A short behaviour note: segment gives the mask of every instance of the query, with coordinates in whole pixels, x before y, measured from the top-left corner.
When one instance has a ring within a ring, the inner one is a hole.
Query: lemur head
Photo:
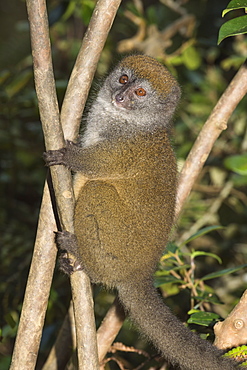
[[[100,92],[99,97],[103,104],[106,103],[106,110],[110,109],[111,114],[122,115],[126,120],[137,121],[140,125],[148,123],[160,121],[169,121],[177,105],[180,95],[180,89],[176,80],[164,66],[152,57],[144,55],[135,55],[124,58],[114,69],[106,79],[104,84]]]
[[[170,127],[172,120],[172,116],[179,100],[180,96],[180,89],[176,80],[164,66],[152,57],[144,55],[132,55],[124,58],[113,70],[108,76],[99,91],[97,97],[92,106],[88,115],[86,129],[83,139],[84,145],[89,145],[95,143],[107,137],[128,136],[134,135],[141,131],[147,132],[152,132],[157,129],[165,129]]]

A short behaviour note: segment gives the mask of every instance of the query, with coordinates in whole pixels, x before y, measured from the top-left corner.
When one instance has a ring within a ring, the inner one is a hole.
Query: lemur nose
[[[120,93],[115,96],[115,100],[120,103],[124,101],[124,96]]]

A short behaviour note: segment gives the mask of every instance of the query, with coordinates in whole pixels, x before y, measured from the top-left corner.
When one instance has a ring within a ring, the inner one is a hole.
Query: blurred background
[[[8,369],[19,319],[32,253],[46,171],[42,158],[44,145],[34,86],[28,22],[25,2],[21,0],[10,0],[0,3],[0,202],[0,262],[1,266],[0,281],[0,369]],[[118,12],[100,60],[95,78],[98,82],[123,55],[136,51],[154,56],[166,65],[179,81],[183,92],[182,99],[174,121],[174,136],[173,143],[180,169],[205,121],[220,97],[247,56],[247,41],[245,35],[227,38],[217,47],[218,30],[224,21],[221,16],[222,10],[228,5],[228,0],[182,0],[178,1],[166,0],[124,0]],[[246,191],[247,179],[246,166],[241,166],[247,146],[246,96],[234,112],[229,122],[228,128],[217,141],[196,183],[173,234],[172,239],[177,246],[204,227],[220,225],[225,227],[203,235],[187,243],[188,250],[201,250],[215,254],[222,259],[222,264],[210,256],[199,257],[196,262],[196,278],[215,271],[247,264],[247,196]],[[95,0],[47,0],[57,92],[61,104],[73,65],[95,4]],[[66,312],[70,301],[70,289],[68,279],[56,269],[49,301],[37,369],[41,369]],[[214,293],[224,305],[209,308],[225,318],[237,302],[247,285],[246,269],[242,268],[233,274],[210,280],[206,289]],[[190,306],[190,292],[169,282],[158,286],[175,313],[185,320]],[[99,287],[95,287],[96,302],[95,306],[97,326],[115,296]],[[126,322],[118,337],[118,341],[141,348],[145,345],[133,326]],[[135,353],[126,358],[133,368],[143,360]],[[118,369],[112,362],[109,369]],[[97,82],[91,90],[97,91]],[[228,13],[225,18],[229,19],[233,15]],[[243,14],[241,9],[234,16]],[[142,369],[150,369],[150,363]]]

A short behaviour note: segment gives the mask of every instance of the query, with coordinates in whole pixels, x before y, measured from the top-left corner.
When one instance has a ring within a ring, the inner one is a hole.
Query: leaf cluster
[[[224,23],[219,30],[218,43],[219,44],[226,38],[232,36],[240,35],[245,34],[247,33],[247,15],[242,15],[233,18]],[[222,12],[222,17],[223,17],[227,14],[232,11],[243,10],[247,13],[247,4],[246,0],[231,0],[228,4],[226,8]],[[240,12],[236,12],[238,16]]]
[[[247,264],[236,266],[232,268],[223,269],[200,276],[200,263],[197,263],[197,259],[202,257],[216,260],[219,264],[223,264],[221,258],[216,254],[198,250],[187,251],[186,246],[192,241],[213,231],[222,229],[222,226],[210,226],[200,230],[178,246],[177,244],[171,243],[167,246],[167,249],[160,261],[160,266],[155,275],[155,286],[160,288],[166,292],[166,294],[173,294],[185,289],[187,290],[190,296],[190,309],[188,313],[191,317],[187,320],[188,324],[196,324],[204,326],[212,326],[216,321],[220,319],[219,315],[212,312],[205,312],[208,308],[222,303],[212,288],[205,283],[209,280],[219,278],[239,271],[247,267]]]

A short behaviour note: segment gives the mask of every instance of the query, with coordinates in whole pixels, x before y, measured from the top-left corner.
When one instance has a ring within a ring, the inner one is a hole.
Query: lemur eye
[[[135,94],[138,96],[145,96],[146,94],[146,90],[142,88],[137,88],[139,89],[135,90]]]
[[[128,76],[127,75],[123,75],[119,78],[119,82],[122,84],[126,84],[128,81]]]

